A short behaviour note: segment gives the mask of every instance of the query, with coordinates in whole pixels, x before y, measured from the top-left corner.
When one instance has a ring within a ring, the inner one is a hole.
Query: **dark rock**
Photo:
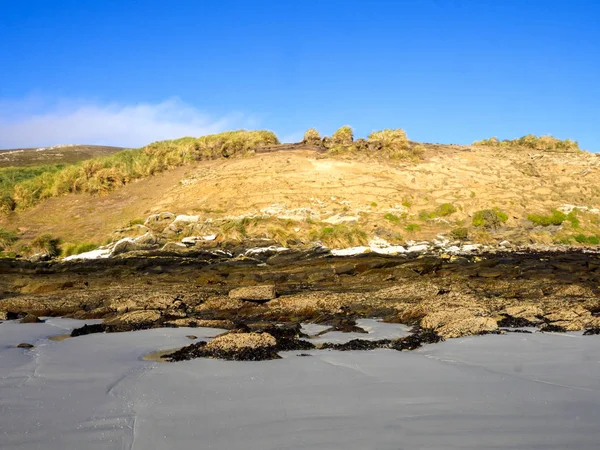
[[[595,327],[587,329],[586,329],[583,334],[584,335],[600,335],[600,327]]]
[[[31,344],[27,343],[21,343],[17,345],[17,348],[30,349],[34,348],[35,346]]]
[[[106,331],[107,326],[103,324],[94,324],[90,325],[86,324],[81,327],[74,329],[71,333],[71,337],[75,337],[90,334],[98,333],[102,333]]]
[[[539,322],[535,323],[528,320],[524,318],[514,317],[507,314],[502,320],[498,321],[498,327],[511,328],[538,327]]]
[[[557,325],[549,324],[544,324],[540,329],[541,332],[548,332],[563,333],[567,332],[565,328]]]
[[[194,340],[198,338],[197,336],[193,335],[186,335],[187,338],[191,340]]]
[[[373,340],[355,339],[344,343],[326,343],[322,344],[319,348],[324,349],[331,349],[340,351],[361,350],[373,350],[379,348],[389,348],[392,341],[388,339],[380,340]]]
[[[24,324],[31,323],[42,323],[43,321],[41,320],[36,316],[32,314],[28,314],[20,320],[20,323]]]
[[[399,339],[392,342],[391,347],[392,348],[399,351],[406,350],[414,350],[425,344],[437,343],[443,341],[444,339],[432,330],[425,330],[420,328],[416,328],[411,335]]]

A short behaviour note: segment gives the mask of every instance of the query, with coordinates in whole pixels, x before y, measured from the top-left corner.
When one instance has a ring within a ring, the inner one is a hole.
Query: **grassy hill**
[[[94,158],[111,155],[122,150],[124,148],[108,146],[84,145],[63,145],[44,148],[33,148],[11,149],[0,150],[0,168],[11,167],[26,167],[48,165],[60,165],[70,164]]]
[[[267,132],[236,132],[156,143],[137,149],[52,170],[11,184],[10,193],[15,204],[11,211],[0,216],[0,225],[17,239],[4,247],[19,250],[19,246],[29,247],[37,236],[48,233],[69,244],[100,243],[115,237],[114,231],[142,221],[150,214],[164,211],[201,216],[197,232],[218,234],[220,242],[267,237],[288,246],[319,240],[331,246],[359,245],[376,236],[393,243],[434,238],[439,234],[474,242],[493,243],[509,238],[510,242],[585,245],[596,245],[600,231],[600,157],[579,149],[576,143],[544,138],[517,140],[499,146],[494,139],[467,146],[411,143],[402,130],[384,130],[358,140],[346,128],[330,138],[322,138],[311,129],[302,145],[278,147],[277,136]],[[169,238],[181,239],[177,233]]]

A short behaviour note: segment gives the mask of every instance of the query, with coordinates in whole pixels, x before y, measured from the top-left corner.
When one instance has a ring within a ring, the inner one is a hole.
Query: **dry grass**
[[[55,171],[46,171],[33,178],[16,182],[3,197],[2,204],[13,208],[26,208],[34,205],[43,199],[60,196],[69,193],[82,193],[101,194],[114,190],[135,180],[148,177],[169,169],[195,161],[222,157],[245,156],[260,146],[280,143],[274,133],[267,131],[233,131],[196,138],[184,138],[153,143],[141,149],[123,151],[107,157],[93,159]]]
[[[473,145],[478,146],[513,148],[519,147],[534,150],[561,152],[569,153],[581,151],[577,142],[569,139],[561,140],[550,135],[540,136],[539,137],[532,134],[530,134],[520,138],[511,140],[504,140],[500,141],[497,137],[492,137],[492,138],[474,142]]]
[[[312,145],[320,143],[321,139],[320,133],[314,128],[311,128],[306,131],[304,135],[303,142],[307,144],[312,144]]]
[[[353,143],[354,139],[353,131],[351,127],[346,125],[341,127],[335,131],[331,138],[332,144],[337,145],[350,145]]]

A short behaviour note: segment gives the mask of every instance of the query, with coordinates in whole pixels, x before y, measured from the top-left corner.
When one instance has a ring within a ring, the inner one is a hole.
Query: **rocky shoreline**
[[[351,329],[359,318],[380,318],[386,322],[406,324],[444,339],[497,332],[506,327],[534,327],[548,331],[586,330],[591,335],[600,325],[600,255],[587,252],[563,252],[511,251],[458,256],[360,254],[343,257],[318,248],[308,251],[277,251],[268,247],[250,255],[242,248],[229,252],[199,251],[183,256],[156,252],[93,260],[34,262],[19,260],[0,260],[0,320],[13,319],[34,322],[38,316],[62,316],[83,319],[103,319],[103,323],[73,333],[114,332],[161,327],[206,326],[248,333],[265,333],[283,325],[290,329],[306,322]],[[394,347],[400,343],[380,342],[377,347]],[[274,353],[282,343],[275,338]],[[199,355],[207,349],[196,348]]]

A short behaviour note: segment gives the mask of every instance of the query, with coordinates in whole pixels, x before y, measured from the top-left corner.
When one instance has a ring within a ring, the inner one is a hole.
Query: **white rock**
[[[501,247],[511,247],[511,243],[509,241],[505,240],[501,242],[498,245]]]
[[[275,252],[277,253],[282,252],[289,251],[289,248],[284,247],[270,246],[268,247],[252,248],[247,250],[245,253],[247,255],[253,255],[263,253],[271,252]]]
[[[111,254],[111,250],[107,248],[98,249],[91,251],[82,253],[75,255],[73,255],[63,258],[63,261],[84,260],[91,260],[95,259],[108,258]]]
[[[461,249],[462,252],[471,252],[480,249],[481,245],[479,244],[466,244],[468,245],[463,245]]]
[[[396,254],[405,253],[408,251],[402,246],[389,246],[391,247],[381,248],[371,248],[372,251],[379,254],[393,255]]]
[[[352,256],[365,253],[369,251],[370,249],[369,247],[363,246],[357,246],[359,247],[354,247],[342,249],[333,249],[331,250],[331,254],[335,256]]]
[[[458,254],[460,251],[460,247],[456,246],[452,246],[445,249],[444,250],[445,253],[452,254]]]
[[[217,236],[216,234],[211,234],[213,235],[208,235],[202,236],[202,239],[206,241],[211,241],[215,240]]]
[[[179,215],[177,216],[176,216],[172,223],[175,224],[185,224],[196,223],[198,222],[200,217],[197,215]]]
[[[430,247],[426,244],[417,244],[419,245],[415,245],[408,247],[407,252],[412,253],[420,252],[424,252],[428,250],[429,248]]]
[[[349,223],[353,223],[358,222],[359,218],[355,216],[345,216],[338,214],[331,216],[323,220],[323,222],[331,224]]]

